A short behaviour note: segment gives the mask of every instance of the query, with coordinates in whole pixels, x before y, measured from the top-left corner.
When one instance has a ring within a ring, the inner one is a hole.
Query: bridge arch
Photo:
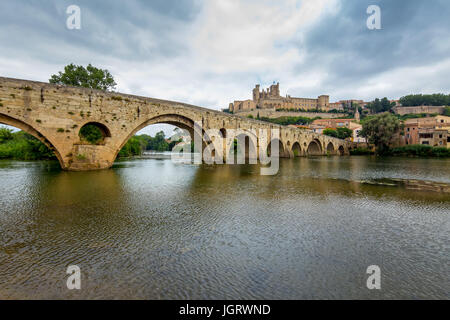
[[[67,167],[60,152],[50,140],[50,139],[43,135],[38,129],[23,121],[14,118],[4,114],[0,114],[0,124],[8,125],[19,129],[31,135],[37,139],[49,148],[55,155],[59,162],[62,169],[66,169]]]
[[[256,164],[258,157],[258,145],[257,138],[251,131],[245,130],[237,134],[236,138],[237,142],[237,152],[235,153],[235,157],[240,157],[247,163],[252,164]],[[239,149],[243,146],[244,150]]]
[[[81,127],[78,133],[78,135],[82,141],[83,139],[83,130],[89,127],[90,126],[95,127],[100,133],[102,137],[98,144],[103,144],[106,137],[107,138],[111,138],[111,133],[108,127],[102,123],[98,122],[87,122]]]
[[[328,154],[334,154],[335,152],[335,148],[333,143],[331,142],[329,142],[327,146],[327,149],[326,150]]]
[[[252,164],[256,163],[259,156],[259,149],[258,138],[255,132],[249,129],[245,129],[229,130],[230,131],[223,129],[220,130],[224,139],[224,152],[225,158],[229,158],[228,163],[237,163],[237,160],[244,161]],[[244,150],[239,149],[240,144],[244,144],[243,145]],[[240,152],[244,151],[244,154]],[[222,133],[225,132],[225,135]]]
[[[294,158],[295,156],[293,155],[291,143],[288,139],[285,144],[285,157],[290,158]]]
[[[309,144],[307,148],[307,155],[321,155],[322,153],[322,147],[320,141],[317,139],[313,139]]]
[[[338,147],[339,156],[340,155],[342,156],[345,155],[345,150],[344,145],[343,147],[342,145]]]
[[[284,146],[284,145],[280,139],[274,138],[276,139],[272,139],[267,146],[266,153],[269,156],[271,156],[271,147],[272,143],[278,143],[279,149],[279,157],[282,158],[289,158],[289,155],[288,155]]]
[[[301,147],[299,142],[295,142],[292,147],[292,153],[294,157],[299,157],[303,154],[302,153]]]
[[[175,126],[188,131],[191,137],[191,141],[194,141],[194,134],[195,122],[190,118],[180,114],[168,113],[169,114],[164,114],[153,117],[146,120],[141,123],[128,134],[115,151],[113,162],[116,159],[118,154],[125,144],[139,131],[148,126],[155,124],[167,124]],[[204,145],[205,143],[203,136],[204,132],[202,132],[202,138]]]

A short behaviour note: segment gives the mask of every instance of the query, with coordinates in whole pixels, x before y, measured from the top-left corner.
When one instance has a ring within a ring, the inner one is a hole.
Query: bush
[[[334,129],[329,128],[324,130],[323,133],[325,135],[335,137],[341,139],[345,139],[353,136],[353,132],[351,129],[343,127],[340,128]]]
[[[263,117],[259,120],[269,122],[281,125],[304,125],[312,123],[315,119],[320,119],[320,117],[311,118],[299,116],[300,117],[285,117],[271,118]]]
[[[435,147],[427,145],[409,145],[401,147],[394,148],[389,150],[388,154],[396,156],[400,155],[401,156],[407,156],[430,157],[450,157],[450,149],[443,147]]]
[[[443,115],[448,116],[450,116],[450,107],[446,107],[445,106]]]
[[[0,128],[0,143],[3,143],[9,140],[12,140],[13,138],[12,130],[11,130],[7,128]]]
[[[350,155],[373,155],[374,153],[373,151],[367,148],[355,148],[357,149],[350,150]]]
[[[102,132],[97,126],[90,124],[83,126],[80,130],[80,131],[79,135],[81,139],[86,141],[92,144],[97,144],[102,141],[104,137]]]

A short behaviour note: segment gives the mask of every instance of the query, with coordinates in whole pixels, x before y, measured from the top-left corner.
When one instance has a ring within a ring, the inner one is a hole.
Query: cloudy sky
[[[1,0],[0,5],[0,76],[44,81],[70,63],[85,65],[89,63],[110,70],[118,82],[117,91],[190,103],[214,109],[226,108],[231,100],[251,98],[251,89],[258,83],[265,87],[280,81],[281,94],[302,97],[316,97],[322,94],[329,94],[331,101],[354,98],[368,100],[386,96],[393,99],[411,93],[450,92],[450,1],[446,0],[239,0],[131,0],[124,1],[77,0]],[[78,5],[81,10],[81,30],[69,30],[66,26],[68,5]],[[381,8],[381,30],[369,30],[366,25],[368,6],[374,4]]]

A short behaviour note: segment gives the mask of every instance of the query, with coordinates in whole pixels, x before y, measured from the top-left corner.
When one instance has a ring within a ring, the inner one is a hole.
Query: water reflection
[[[129,160],[116,163],[112,170],[93,172],[63,172],[52,162],[18,162],[0,161],[0,298],[112,298],[157,299],[185,298],[198,299],[223,298],[227,299],[258,298],[448,298],[448,258],[450,196],[445,193],[408,189],[401,186],[367,183],[381,178],[410,179],[450,183],[449,160],[379,159],[367,157],[315,158],[282,159],[277,176],[259,176],[260,167],[252,165],[218,166],[174,164],[168,159]],[[365,287],[365,269],[372,264],[379,264],[383,272],[383,291],[370,293]],[[83,274],[81,292],[67,291],[65,270],[70,263],[79,265]]]

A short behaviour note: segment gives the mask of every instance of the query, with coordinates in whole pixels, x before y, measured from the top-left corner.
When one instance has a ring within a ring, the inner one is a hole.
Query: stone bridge
[[[64,170],[82,171],[108,168],[112,166],[120,150],[134,134],[148,125],[162,123],[174,125],[187,130],[193,135],[195,122],[201,122],[205,133],[210,129],[219,130],[224,137],[233,130],[255,132],[261,129],[280,129],[278,143],[281,157],[335,154],[340,155],[348,154],[350,142],[314,133],[300,129],[268,123],[182,103],[111,92],[107,92],[84,88],[63,86],[39,82],[0,77],[0,123],[16,127],[34,136],[50,148],[55,154]],[[91,123],[100,129],[104,137],[100,144],[92,145],[81,139],[79,134],[81,127]],[[257,139],[252,139],[250,143],[255,143],[256,150],[268,150],[269,146],[275,139],[269,137],[268,142],[263,144]],[[226,143],[222,146],[215,146],[218,150],[223,148],[223,154],[227,155],[233,144]],[[213,143],[203,135],[204,145]]]

